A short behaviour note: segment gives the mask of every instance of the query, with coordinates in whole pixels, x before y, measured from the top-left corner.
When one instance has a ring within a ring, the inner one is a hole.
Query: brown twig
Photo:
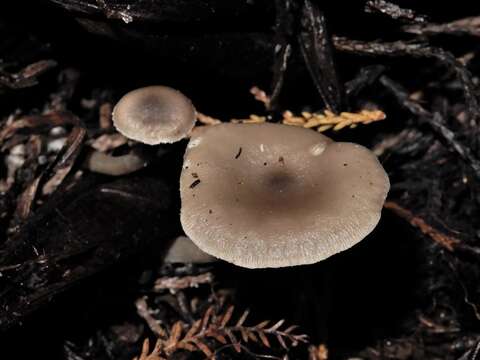
[[[157,341],[157,342],[151,351],[150,348],[150,342],[148,338],[146,338],[143,343],[141,352],[140,356],[134,358],[133,360],[166,360],[165,358],[160,356],[160,355],[161,350],[157,347],[161,344]]]
[[[453,237],[447,235],[435,229],[424,221],[423,219],[415,215],[410,211],[402,207],[396,203],[392,201],[387,201],[384,205],[384,207],[392,211],[397,215],[402,218],[408,221],[412,226],[417,228],[424,234],[428,236],[433,240],[443,247],[450,251],[454,250],[456,245],[460,243],[460,240]]]
[[[45,170],[33,180],[29,183],[20,196],[16,207],[14,219],[25,220],[30,214],[40,186],[42,187],[42,194],[47,195],[55,191],[65,178],[70,172],[82,148],[81,146],[86,136],[86,130],[81,127],[74,127],[62,152],[58,154],[54,162]]]
[[[213,279],[213,273],[208,272],[201,274],[192,276],[174,277],[162,277],[156,280],[154,286],[154,291],[161,291],[166,290],[175,291],[188,288],[195,288],[200,286],[200,285],[212,283]]]
[[[49,70],[58,64],[53,60],[42,60],[31,64],[16,73],[8,73],[4,71],[0,70],[0,88],[4,87],[12,89],[19,89],[33,86],[39,83],[37,77]]]
[[[142,297],[137,299],[135,303],[138,315],[144,319],[152,332],[157,336],[163,338],[168,336],[161,324],[161,321],[156,319],[151,315],[151,311],[147,304],[146,297]]]
[[[372,13],[376,12],[384,14],[392,18],[392,19],[401,20],[411,23],[421,23],[425,22],[426,16],[416,14],[413,10],[404,8],[402,8],[396,4],[383,0],[368,0],[365,6],[365,11]]]
[[[113,126],[112,119],[112,104],[108,102],[107,102],[100,105],[99,110],[99,125],[100,129],[109,129]]]
[[[67,111],[56,111],[41,115],[30,115],[8,123],[0,132],[0,144],[15,134],[19,130],[28,128],[30,129],[43,127],[47,126],[51,127],[65,125],[81,126],[81,121],[75,115]]]
[[[111,134],[103,134],[96,138],[89,141],[89,145],[94,149],[101,152],[106,152],[117,148],[124,145],[128,142],[127,138],[121,134],[117,133]]]
[[[266,93],[266,92],[256,86],[254,86],[250,89],[250,93],[254,96],[255,100],[256,100],[263,103],[267,109],[270,105],[270,98]]]
[[[55,191],[69,173],[74,165],[77,158],[81,151],[83,142],[86,136],[86,132],[85,128],[76,125],[72,130],[68,138],[63,152],[59,154],[52,168],[50,177],[46,181],[42,189],[42,194],[50,194]]]
[[[15,218],[20,219],[18,220],[23,220],[27,219],[32,209],[33,203],[34,202],[41,179],[41,177],[39,176],[29,183],[18,198],[17,205],[15,211]]]
[[[462,35],[469,35],[477,37],[480,37],[480,16],[474,16],[461,19],[446,23],[439,24],[431,23],[410,25],[403,27],[404,31],[415,34],[420,35],[427,35],[425,36],[441,34]]]

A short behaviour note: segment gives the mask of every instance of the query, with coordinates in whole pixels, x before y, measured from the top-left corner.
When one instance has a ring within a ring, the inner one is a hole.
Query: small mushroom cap
[[[184,236],[179,236],[174,240],[172,244],[167,251],[164,258],[164,263],[209,263],[217,261],[217,259],[199,249],[188,237]]]
[[[389,189],[389,178],[373,153],[364,147],[351,143],[334,142],[328,138],[311,130],[291,126],[265,123],[261,124],[223,124],[197,129],[193,133],[185,155],[180,184],[182,205],[181,220],[184,231],[200,249],[216,257],[246,268],[281,267],[315,263],[355,245],[372,231],[379,221],[383,204]]]
[[[176,142],[186,137],[193,128],[196,118],[195,110],[190,100],[177,90],[163,86],[150,86],[131,91],[122,97],[115,107],[112,116],[114,125],[119,132],[130,139],[151,145]]]

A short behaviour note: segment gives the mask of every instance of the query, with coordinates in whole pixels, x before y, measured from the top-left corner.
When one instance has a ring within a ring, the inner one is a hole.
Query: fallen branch
[[[404,8],[402,8],[398,5],[384,0],[368,0],[365,6],[365,11],[369,13],[379,13],[384,14],[388,16],[393,19],[400,20],[411,23],[421,23],[425,22],[426,18],[425,16],[416,14],[413,10]]]
[[[469,70],[449,52],[439,48],[432,47],[422,43],[416,43],[400,41],[388,42],[366,42],[357,40],[353,40],[342,37],[333,37],[334,46],[340,51],[348,52],[360,55],[389,56],[391,57],[408,56],[415,58],[432,58],[438,61],[454,71],[461,84],[467,105],[467,110],[471,117],[476,120],[480,114],[478,99],[476,93],[476,87],[472,80],[473,77]]]
[[[387,201],[384,205],[384,207],[390,210],[400,217],[408,221],[413,227],[417,228],[425,235],[429,236],[433,240],[443,247],[450,251],[454,250],[456,245],[461,241],[453,237],[447,235],[435,229],[424,221],[423,219],[419,217],[414,215],[413,213],[397,204],[397,203],[391,201]]]
[[[209,272],[197,275],[178,277],[177,276],[171,277],[162,277],[156,280],[154,286],[154,291],[158,292],[164,290],[176,291],[188,288],[194,288],[198,287],[203,284],[210,284],[213,280],[213,274]]]
[[[426,36],[441,34],[460,35],[469,35],[477,37],[480,37],[480,16],[474,16],[461,19],[446,23],[440,24],[431,23],[410,25],[404,27],[403,30],[407,32],[419,35]]]
[[[440,114],[437,113],[433,114],[426,110],[418,103],[411,99],[408,93],[399,84],[385,76],[381,76],[380,81],[390,93],[396,97],[401,106],[405,108],[420,119],[428,124],[434,132],[447,147],[459,155],[470,167],[474,172],[477,178],[480,179],[480,162],[474,155],[470,148],[466,147],[457,140],[454,132],[447,127]]]

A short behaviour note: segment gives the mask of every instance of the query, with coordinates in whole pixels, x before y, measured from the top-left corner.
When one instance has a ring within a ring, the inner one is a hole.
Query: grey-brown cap
[[[216,257],[241,266],[251,268],[280,267],[314,263],[347,249],[359,242],[373,230],[379,221],[383,204],[389,189],[389,178],[373,153],[364,147],[353,143],[334,142],[325,136],[311,130],[291,126],[267,124],[224,124],[196,129],[193,133],[185,155],[180,184],[182,205],[181,220],[184,231],[200,249]]]
[[[196,118],[195,110],[190,100],[177,90],[164,86],[149,86],[134,90],[128,93],[121,98],[114,108],[112,116],[114,125],[119,132],[130,139],[151,145],[176,142],[186,137],[193,128]]]

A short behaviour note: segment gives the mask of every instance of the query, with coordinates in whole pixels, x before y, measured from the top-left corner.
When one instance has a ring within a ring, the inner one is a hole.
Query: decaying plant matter
[[[360,124],[366,125],[386,118],[386,114],[379,110],[362,110],[356,113],[348,112],[341,112],[338,115],[326,109],[323,114],[319,113],[302,112],[301,114],[296,116],[290,111],[283,111],[281,123],[288,125],[299,126],[315,130],[319,132],[324,132],[331,129],[337,131],[347,127],[353,129]],[[230,122],[235,123],[242,123],[246,124],[253,123],[263,123],[267,122],[267,117],[252,114],[246,119],[231,119]],[[216,125],[223,121],[211,117],[201,113],[197,113],[197,118],[200,123],[206,125]]]
[[[149,337],[144,340],[141,353],[136,359],[151,360],[168,359],[176,353],[184,351],[193,353],[199,352],[208,358],[215,358],[221,353],[230,351],[247,356],[260,356],[252,351],[256,348],[271,352],[270,358],[277,358],[276,354],[286,353],[292,348],[300,344],[309,344],[307,335],[299,334],[296,326],[286,326],[284,319],[276,322],[268,321],[261,321],[256,325],[247,325],[250,311],[247,310],[236,316],[235,306],[228,304],[229,294],[214,291],[207,299],[193,298],[188,301],[185,295],[186,288],[200,288],[208,285],[212,286],[214,279],[212,273],[201,271],[195,275],[181,275],[181,268],[171,274],[165,275],[155,280],[153,287],[154,293],[150,296],[145,296],[136,300],[136,307],[139,315],[147,324],[156,337],[155,345],[151,348]],[[160,301],[168,303],[183,316],[185,320],[166,322],[158,318],[157,313],[149,304]]]
[[[284,319],[272,324],[267,320],[253,326],[248,326],[244,324],[248,315],[249,311],[245,311],[236,322],[231,319],[234,311],[234,306],[228,307],[223,313],[215,314],[215,307],[211,306],[205,312],[202,318],[188,325],[180,321],[173,324],[170,330],[164,332],[167,336],[163,339],[159,337],[151,351],[148,338],[144,341],[141,355],[134,359],[141,360],[153,360],[168,359],[173,353],[183,350],[191,352],[200,351],[208,358],[215,358],[216,353],[228,347],[232,347],[237,353],[248,350],[247,346],[250,341],[268,348],[272,347],[270,339],[275,339],[285,351],[301,342],[306,343],[306,335],[294,334],[295,326],[284,327]],[[220,350],[213,350],[208,344],[213,342],[222,345],[214,347]]]

